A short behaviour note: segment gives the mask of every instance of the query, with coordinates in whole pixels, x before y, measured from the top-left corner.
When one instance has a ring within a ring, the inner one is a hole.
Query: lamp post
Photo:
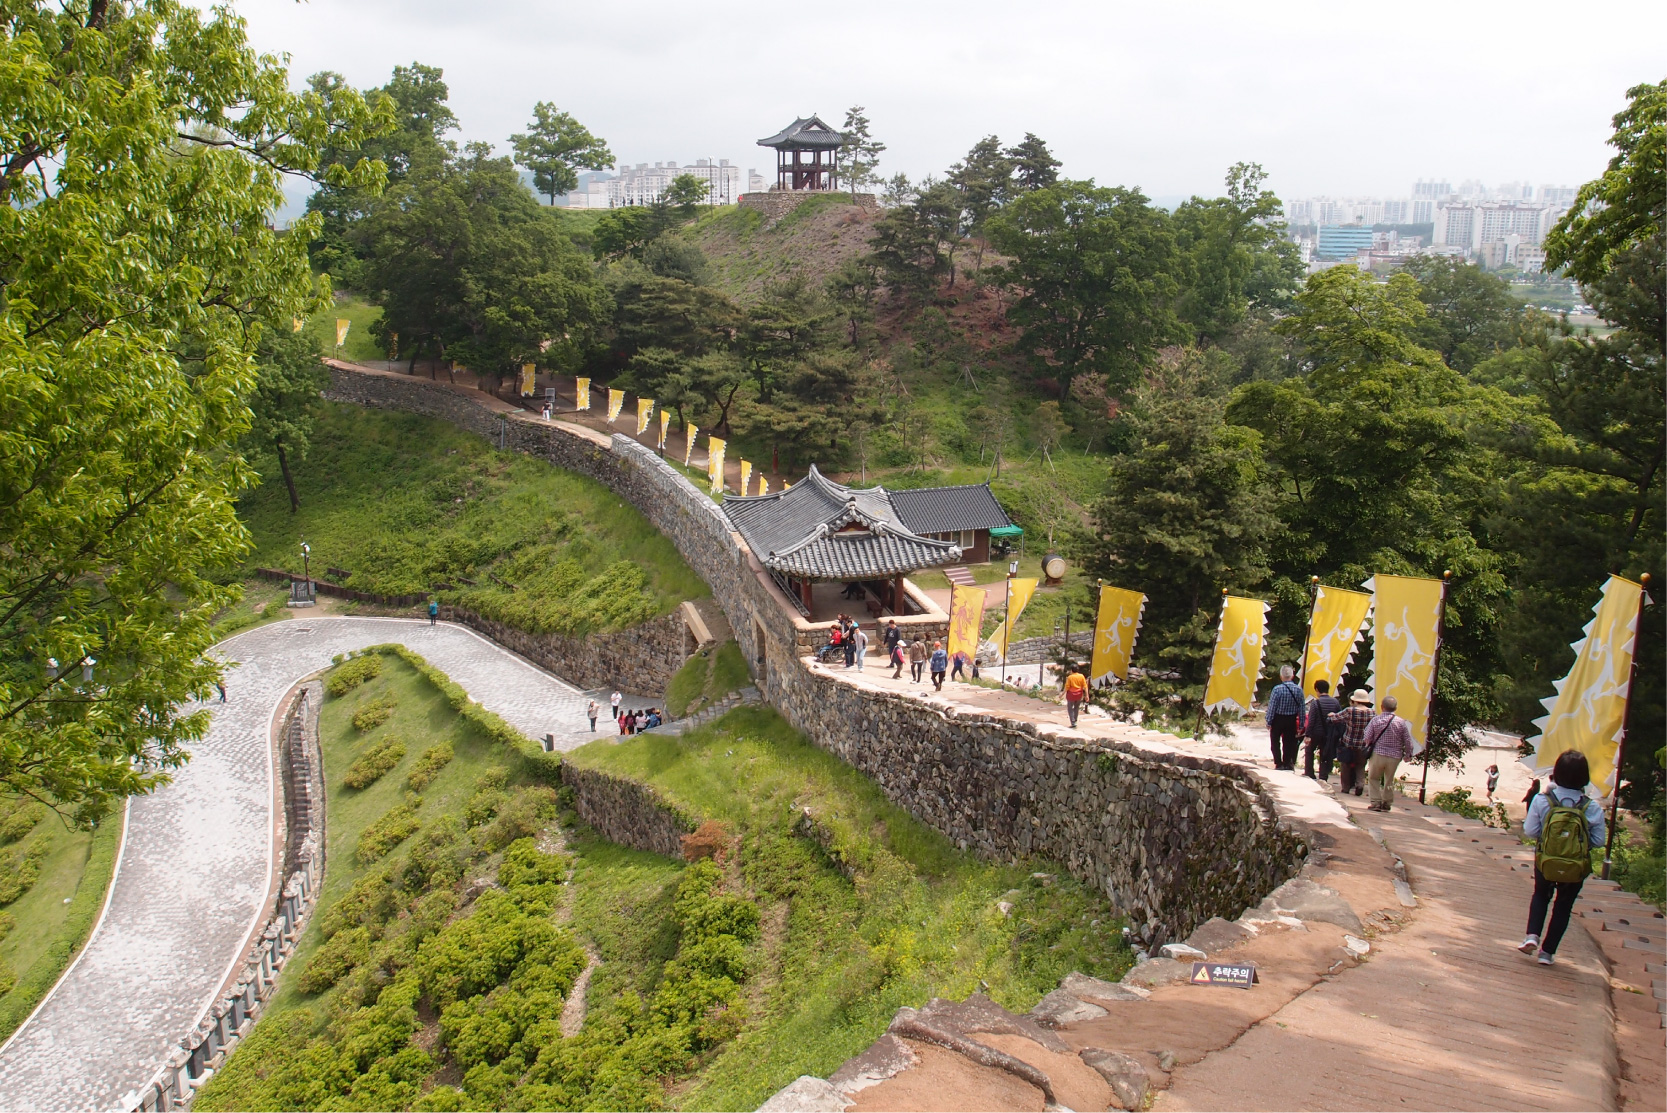
[[[1004,599],[1004,610],[1001,685],[1005,689],[1005,676],[1009,649],[1012,639],[1013,631],[1011,625],[1011,586],[1018,567],[1017,561],[1009,562],[1006,578],[1006,591]]]
[[[1453,574],[1451,570],[1445,570],[1442,575],[1442,589],[1441,604],[1438,620],[1436,644],[1432,654],[1430,677],[1430,687],[1429,710],[1426,714],[1426,740],[1423,757],[1419,794],[1419,804],[1425,805],[1429,767],[1429,737],[1428,722],[1433,716],[1442,640],[1445,634],[1445,614],[1450,585]]]
[[[97,663],[96,658],[88,657],[82,661],[82,677],[83,685],[89,689],[92,687],[94,676],[94,667]]]
[[[300,546],[304,564],[304,576],[306,583],[306,594],[309,602],[314,598],[314,593],[310,573],[310,545],[303,541]]]

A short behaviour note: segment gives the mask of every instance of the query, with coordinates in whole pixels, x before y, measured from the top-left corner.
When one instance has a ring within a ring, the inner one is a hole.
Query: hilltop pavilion
[[[776,189],[786,191],[827,191],[837,187],[837,153],[844,142],[844,136],[814,115],[808,118],[799,118],[775,135],[758,141],[758,145],[776,149],[778,175]]]

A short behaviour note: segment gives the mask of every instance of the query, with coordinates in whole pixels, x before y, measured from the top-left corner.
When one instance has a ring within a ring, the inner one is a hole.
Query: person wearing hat
[[[1362,687],[1351,694],[1348,705],[1338,712],[1332,713],[1327,717],[1342,728],[1342,737],[1338,744],[1338,759],[1341,791],[1359,796],[1364,792],[1364,767],[1369,749],[1365,743],[1366,731],[1372,720],[1372,698],[1368,691]]]
[[[1398,702],[1394,696],[1384,696],[1379,703],[1380,713],[1371,720],[1363,740],[1371,752],[1367,765],[1367,778],[1374,811],[1389,812],[1396,792],[1395,773],[1399,764],[1416,756],[1417,748],[1409,722],[1396,714]]]

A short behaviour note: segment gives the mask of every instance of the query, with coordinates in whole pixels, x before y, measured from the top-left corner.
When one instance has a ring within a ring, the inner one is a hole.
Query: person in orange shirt
[[[1071,726],[1076,727],[1081,707],[1088,694],[1088,682],[1080,668],[1074,666],[1064,682],[1064,692],[1067,710]]]

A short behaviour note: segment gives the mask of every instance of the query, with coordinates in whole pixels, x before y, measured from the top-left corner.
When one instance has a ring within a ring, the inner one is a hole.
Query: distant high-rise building
[[[1409,222],[1414,224],[1433,223],[1436,201],[1432,199],[1423,199],[1415,198],[1411,205],[1411,218]]]
[[[1412,196],[1416,199],[1439,200],[1451,195],[1454,191],[1450,182],[1442,181],[1427,181],[1421,180],[1414,184]]]
[[[617,177],[605,183],[607,207],[623,207],[656,204],[677,177],[686,175],[695,177],[707,183],[708,191],[703,203],[711,205],[733,204],[737,202],[741,191],[740,169],[725,159],[716,162],[699,158],[693,165],[681,165],[674,161],[652,164],[640,163],[633,167],[622,167]]]
[[[747,174],[747,192],[763,192],[768,188],[764,177],[757,169],[748,169]]]
[[[1567,207],[1573,204],[1579,190],[1573,187],[1543,185],[1539,188],[1537,200],[1542,203]]]
[[[1356,225],[1343,226],[1323,225],[1319,228],[1315,254],[1316,258],[1336,260],[1355,257],[1362,250],[1370,252],[1373,246],[1373,233],[1370,226]]]
[[[1515,237],[1518,242],[1538,247],[1564,207],[1517,201],[1460,201],[1436,205],[1433,242],[1437,246],[1456,247],[1473,254],[1480,253],[1484,247]]]

